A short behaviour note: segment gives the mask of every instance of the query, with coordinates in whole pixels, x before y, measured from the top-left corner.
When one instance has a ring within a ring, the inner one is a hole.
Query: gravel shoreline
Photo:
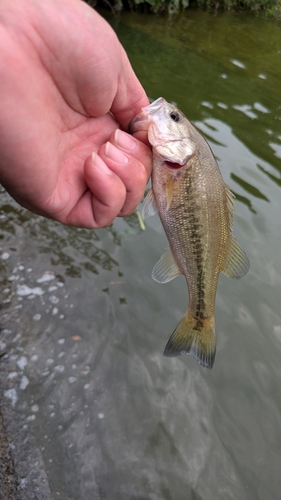
[[[3,418],[0,404],[0,500],[18,500],[18,497],[16,493],[16,480],[14,466],[10,453],[9,448],[9,444],[3,421]]]

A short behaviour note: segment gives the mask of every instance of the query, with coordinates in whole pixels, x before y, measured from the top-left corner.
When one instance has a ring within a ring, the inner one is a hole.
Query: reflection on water
[[[36,216],[19,207],[2,191],[0,256],[1,260],[1,297],[0,381],[3,398],[3,411],[15,463],[19,463],[20,444],[29,440],[28,459],[21,475],[21,489],[40,482],[49,486],[47,498],[147,500],[210,500],[279,499],[281,483],[280,386],[281,332],[280,309],[281,278],[280,173],[281,144],[280,123],[280,31],[278,25],[240,15],[212,15],[191,10],[187,15],[167,18],[126,14],[117,19],[110,19],[126,49],[137,73],[151,98],[163,97],[176,103],[207,138],[219,163],[224,178],[236,196],[234,233],[251,260],[251,272],[240,282],[220,277],[216,304],[217,332],[217,355],[213,371],[208,373],[191,358],[168,359],[162,357],[162,351],[174,327],[187,307],[186,286],[181,277],[162,287],[150,279],[150,271],[167,245],[158,217],[149,218],[143,232],[136,214],[125,220],[118,218],[110,228],[97,231],[68,228]]]

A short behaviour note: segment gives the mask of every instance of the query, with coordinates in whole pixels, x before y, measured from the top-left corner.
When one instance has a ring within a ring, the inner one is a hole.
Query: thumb
[[[149,104],[149,100],[145,92],[145,91],[133,70],[126,53],[122,47],[122,54],[123,62],[118,85],[116,94],[112,104],[111,111],[117,121],[122,129],[128,131],[130,122],[141,110],[141,108]]]

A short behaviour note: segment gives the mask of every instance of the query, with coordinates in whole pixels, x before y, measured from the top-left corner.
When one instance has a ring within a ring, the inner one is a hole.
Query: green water
[[[173,329],[184,313],[188,299],[184,279],[179,278],[163,287],[150,279],[151,270],[167,245],[158,216],[147,219],[145,232],[141,230],[136,216],[116,220],[111,228],[95,231],[68,228],[33,215],[18,206],[3,191],[1,195],[2,317],[0,378],[6,421],[12,412],[14,423],[8,426],[11,437],[18,418],[24,421],[23,430],[40,451],[40,459],[26,466],[26,479],[31,482],[30,469],[46,470],[46,482],[53,498],[84,500],[279,500],[281,487],[281,251],[281,174],[281,91],[280,86],[281,30],[278,24],[242,15],[223,14],[211,15],[197,10],[171,19],[127,13],[116,19],[108,18],[126,49],[135,70],[150,98],[164,97],[176,103],[206,136],[217,158],[223,176],[236,196],[234,234],[249,256],[252,269],[240,282],[221,276],[216,301],[217,353],[213,371],[204,370],[189,356],[172,359],[162,358],[162,351]]]

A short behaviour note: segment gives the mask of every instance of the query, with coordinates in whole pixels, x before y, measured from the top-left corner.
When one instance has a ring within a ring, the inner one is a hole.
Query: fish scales
[[[169,181],[169,170],[166,176],[160,163],[153,170],[153,178],[154,192],[161,220],[171,246],[172,253],[179,267],[187,280],[189,291],[190,308],[196,317],[207,317],[213,315],[217,279],[225,261],[227,250],[227,235],[225,231],[218,231],[222,238],[219,242],[214,237],[217,233],[218,226],[224,227],[225,215],[227,211],[225,198],[220,200],[220,210],[217,210],[217,195],[220,191],[215,190],[216,204],[214,208],[215,212],[211,218],[209,214],[213,194],[207,192],[208,176],[201,171],[199,157],[191,158],[192,165],[184,171],[177,171],[173,174],[174,180],[174,192],[170,207],[166,211],[167,201],[165,183]],[[221,176],[218,176],[217,183],[223,183]],[[212,249],[212,258],[208,258]]]
[[[215,300],[219,275],[222,271],[228,276],[237,279],[245,275],[249,268],[248,258],[232,235],[232,224],[234,203],[232,194],[224,182],[216,161],[206,140],[176,107],[160,98],[145,108],[132,122],[130,131],[148,130],[148,138],[153,150],[152,190],[148,193],[143,206],[143,217],[158,212],[171,247],[161,258],[152,271],[152,278],[161,283],[166,283],[181,274],[185,276],[189,293],[188,310],[172,334],[164,350],[165,356],[176,356],[183,353],[190,354],[202,365],[208,368],[212,368],[215,356],[216,345],[215,334]]]

